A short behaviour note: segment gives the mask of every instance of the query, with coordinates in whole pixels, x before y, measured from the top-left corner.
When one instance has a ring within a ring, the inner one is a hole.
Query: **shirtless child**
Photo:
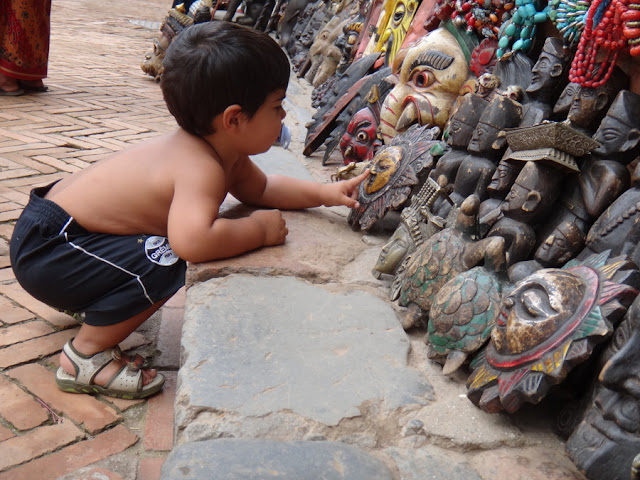
[[[344,182],[324,184],[276,175],[265,175],[248,157],[266,151],[277,140],[285,114],[282,105],[289,79],[289,61],[281,49],[268,35],[236,24],[215,21],[191,26],[173,41],[166,53],[161,87],[167,105],[180,127],[172,133],[140,143],[51,185],[33,189],[27,206],[16,224],[10,244],[11,263],[18,281],[29,294],[57,309],[86,314],[76,337],[64,346],[55,380],[61,390],[78,393],[97,393],[124,398],[144,398],[161,390],[165,379],[153,369],[142,369],[142,357],[128,358],[117,346],[184,285],[186,263],[233,257],[255,249],[284,243],[288,231],[280,210],[257,210],[243,219],[218,218],[219,209],[228,193],[247,205],[280,209],[301,209],[319,206],[356,206],[357,187],[368,173]]]

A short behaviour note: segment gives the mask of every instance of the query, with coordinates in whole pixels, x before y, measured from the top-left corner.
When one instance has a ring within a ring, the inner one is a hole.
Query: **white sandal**
[[[68,374],[61,366],[56,373],[56,383],[62,391],[73,393],[101,394],[112,397],[127,399],[138,399],[147,397],[156,393],[163,387],[165,381],[164,376],[158,373],[151,383],[143,386],[142,370],[134,361],[122,366],[104,386],[95,384],[94,379],[102,369],[114,361],[120,361],[122,357],[122,350],[117,346],[91,356],[84,355],[77,351],[69,340],[62,349],[74,366],[75,375]]]

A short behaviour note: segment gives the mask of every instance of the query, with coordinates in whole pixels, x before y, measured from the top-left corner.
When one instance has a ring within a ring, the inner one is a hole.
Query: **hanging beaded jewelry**
[[[489,38],[497,38],[501,24],[509,18],[509,12],[515,5],[514,0],[456,0],[455,5],[455,9],[451,15],[451,19],[456,26],[460,28],[466,28],[468,32],[476,32],[480,37]]]
[[[628,5],[628,9],[620,16],[623,23],[623,35],[627,40],[629,47],[629,53],[633,56],[640,56],[640,3],[636,2],[633,2]]]
[[[511,51],[522,50],[526,52],[531,48],[536,32],[536,25],[543,22],[548,18],[549,7],[547,4],[542,10],[538,10],[535,0],[516,0],[515,4],[517,8],[513,12],[510,21],[503,23],[500,33],[501,35],[498,42],[499,47],[496,53],[497,57],[500,58],[509,52],[509,46]]]
[[[591,3],[589,0],[552,0],[548,3],[550,7],[549,14],[550,21],[554,22],[559,32],[567,42],[569,46],[573,46],[579,39],[584,27],[585,21],[585,17]]]
[[[622,33],[622,15],[627,9],[628,0],[594,0],[589,9],[585,18],[585,27],[583,32],[569,72],[569,81],[585,87],[597,87],[603,85],[609,80],[617,61],[620,51],[625,47],[627,40]]]

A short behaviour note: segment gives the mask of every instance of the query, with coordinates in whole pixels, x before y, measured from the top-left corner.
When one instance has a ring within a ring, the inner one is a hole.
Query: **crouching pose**
[[[275,41],[265,34],[233,23],[213,21],[188,27],[173,41],[166,54],[161,88],[168,108],[180,126],[174,132],[143,142],[50,185],[32,190],[30,200],[16,224],[10,244],[11,265],[21,286],[36,298],[57,309],[84,314],[84,320],[75,338],[64,345],[56,378],[59,388],[68,392],[95,393],[124,398],[143,398],[160,391],[165,378],[153,369],[144,369],[142,357],[128,358],[117,346],[184,285],[186,263],[233,257],[255,249],[284,243],[288,231],[280,210],[339,205],[356,206],[357,187],[367,173],[348,181],[324,184],[263,173],[248,156],[264,152],[277,140],[285,114],[282,105],[290,75],[288,59]],[[219,209],[228,193],[247,205],[265,208],[239,219],[219,218]]]

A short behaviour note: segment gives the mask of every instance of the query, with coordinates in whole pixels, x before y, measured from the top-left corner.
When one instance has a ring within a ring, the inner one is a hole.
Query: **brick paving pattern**
[[[168,378],[164,391],[148,401],[130,401],[63,393],[56,388],[54,377],[62,345],[75,334],[78,326],[74,319],[52,309],[30,297],[16,282],[10,267],[8,245],[14,224],[27,200],[30,189],[59,179],[129,145],[171,130],[176,124],[164,105],[158,84],[140,70],[140,64],[171,4],[169,0],[104,1],[92,0],[53,1],[49,77],[45,80],[50,92],[16,97],[0,97],[0,480],[17,479],[93,478],[153,480],[159,478],[161,465],[173,444],[173,405],[179,350],[179,333],[184,307],[184,294],[179,294],[149,321],[159,322],[159,339],[136,332],[125,343],[127,348],[158,342],[158,358],[153,360]]]

